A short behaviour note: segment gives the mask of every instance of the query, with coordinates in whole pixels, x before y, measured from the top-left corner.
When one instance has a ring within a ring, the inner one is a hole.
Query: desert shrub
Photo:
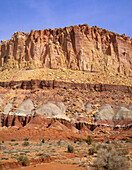
[[[29,146],[29,142],[26,141],[21,145],[25,146]]]
[[[12,142],[17,140],[15,140],[15,139],[11,139]]]
[[[4,143],[4,140],[2,140],[2,143]]]
[[[68,145],[68,151],[69,153],[73,153],[74,151],[74,147],[72,145]]]
[[[29,162],[28,163],[28,159],[25,155],[25,157],[23,157],[22,164],[23,166],[27,166]]]
[[[93,155],[95,152],[96,154],[96,152],[95,148],[90,148],[89,151],[89,155]]]
[[[125,142],[128,143],[132,143],[132,141],[127,139]]]
[[[102,149],[102,145],[100,144],[99,143],[96,147],[96,151],[100,149],[101,147]]]
[[[89,146],[92,142],[92,140],[91,136],[88,136],[86,141]]]
[[[17,161],[22,161],[23,160],[23,156],[19,156],[17,159]]]
[[[111,146],[103,145],[104,146],[100,148],[97,152],[97,157],[95,161],[94,160],[94,164],[98,169],[111,170],[124,170],[128,168],[129,168],[129,164],[127,156],[126,158],[122,151],[117,150],[116,148]]]
[[[26,137],[25,139],[24,137],[24,141],[28,141],[30,139]]]
[[[45,156],[43,155],[41,155],[41,157],[42,163],[45,159]]]
[[[43,153],[37,153],[36,156],[43,156],[45,154]]]
[[[79,140],[80,143],[84,141],[83,140],[81,137]]]
[[[41,159],[43,162],[46,158],[50,158],[50,155],[46,154],[47,155],[41,155]]]
[[[121,154],[128,155],[129,152],[126,150],[122,150],[121,152],[123,153]]]
[[[42,143],[45,143],[45,139],[42,139]]]
[[[60,140],[56,143],[59,145],[61,145],[61,140]]]
[[[78,142],[76,141],[78,140],[74,140],[74,143]]]
[[[24,166],[27,166],[29,164],[29,160],[28,160],[27,156],[19,156],[17,159],[17,161],[22,161],[22,165]]]

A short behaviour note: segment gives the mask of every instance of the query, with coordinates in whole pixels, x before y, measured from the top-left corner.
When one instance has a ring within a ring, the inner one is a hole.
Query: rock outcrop
[[[32,80],[28,81],[24,80],[22,81],[18,81],[4,82],[0,82],[0,87],[14,89],[19,89],[32,90],[40,88],[41,89],[53,89],[57,88],[62,89],[87,89],[91,91],[95,91],[99,92],[108,91],[112,92],[115,91],[119,91],[124,93],[128,93],[131,94],[132,92],[132,86],[116,85],[102,84],[98,84],[80,83],[74,83],[61,81],[53,80]]]
[[[130,105],[129,107],[129,111],[130,109],[132,112],[132,105]]]
[[[8,114],[10,111],[12,107],[12,105],[13,104],[9,103],[4,107],[3,112],[6,114]]]
[[[6,113],[0,113],[0,127],[7,126],[5,127],[13,126],[24,127],[22,126],[28,125],[29,122],[37,122],[40,126],[44,126],[42,125],[45,124],[45,127],[52,123],[53,123],[54,120],[58,120],[58,121],[66,126],[70,129],[70,128],[74,130],[76,129],[86,131],[92,131],[96,128],[100,126],[108,127],[113,128],[131,128],[132,124],[132,111],[125,107],[123,107],[117,108],[116,114],[110,105],[108,104],[102,106],[101,110],[97,113],[91,118],[93,112],[87,117],[85,117],[85,114],[77,117],[74,117],[76,113],[73,113],[73,117],[72,118],[68,118],[64,112],[65,111],[60,110],[58,106],[56,104],[48,102],[37,109],[31,112],[31,106],[26,105],[25,108],[29,108],[25,110],[21,107],[31,102],[30,101],[28,102],[29,98],[28,100],[23,102],[23,104],[18,108],[22,108],[24,110],[19,109],[17,109],[13,114],[12,112]],[[46,125],[45,122],[49,122]],[[33,106],[32,106],[33,109],[35,107]],[[20,112],[17,111],[19,110]]]
[[[104,71],[112,72],[116,73],[117,72],[130,76],[132,75],[132,39],[124,35],[120,35],[111,31],[108,31],[104,29],[101,29],[95,26],[91,27],[86,24],[82,25],[74,26],[56,29],[52,30],[50,29],[35,31],[31,30],[31,32],[26,34],[22,31],[18,32],[15,32],[11,39],[7,41],[2,40],[0,46],[0,66],[2,69],[17,68],[33,69],[34,68],[44,68],[44,67],[57,69],[61,67],[65,68],[69,68],[75,70],[81,70],[93,72],[100,72]]]
[[[86,107],[86,111],[87,113],[91,113],[93,111],[92,106],[90,103],[87,103],[85,107]]]
[[[2,99],[0,97],[0,107],[2,103]]]
[[[46,116],[44,117],[58,118],[62,119],[71,120],[64,114],[64,110],[62,110],[56,105],[53,103],[49,102],[45,104],[41,106],[41,107],[34,111],[34,113],[40,114]]]
[[[14,113],[18,115],[22,115],[20,116],[24,115],[22,116],[30,115],[32,111],[34,108],[34,106],[32,100],[28,99],[26,100],[22,103],[20,107],[18,107]]]
[[[3,126],[9,127],[13,126],[22,127],[28,124],[30,121],[32,117],[28,115],[26,116],[21,115],[17,115],[13,114],[15,115],[7,114],[8,115],[4,114],[0,114],[0,127],[5,127]]]
[[[131,128],[132,124],[132,111],[124,107],[119,107],[116,112],[113,118],[114,126],[115,128],[124,127],[129,127],[130,126]]]
[[[114,115],[114,111],[110,105],[108,104],[104,104],[106,105],[103,105],[100,112],[98,112],[95,118],[98,124],[103,125],[109,126],[113,127],[113,123],[112,119]]]

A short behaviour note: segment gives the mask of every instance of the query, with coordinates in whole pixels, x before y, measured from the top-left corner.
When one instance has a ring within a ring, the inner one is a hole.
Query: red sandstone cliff
[[[119,35],[113,32],[108,31],[104,29],[101,29],[95,26],[91,27],[85,24],[85,25],[74,26],[56,29],[52,30],[50,29],[35,31],[31,30],[31,32],[26,34],[22,31],[14,33],[11,39],[7,41],[1,41],[0,48],[0,67],[7,68],[37,68],[41,67],[56,68],[62,67],[69,68],[77,70],[98,71],[119,72],[124,74],[128,76],[132,74],[132,39],[124,35]]]

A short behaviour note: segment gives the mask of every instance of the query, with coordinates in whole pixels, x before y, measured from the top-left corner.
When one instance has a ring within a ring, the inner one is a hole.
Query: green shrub
[[[125,142],[127,143],[131,143],[132,141],[127,139]]]
[[[29,164],[29,160],[28,160],[27,156],[19,156],[17,160],[17,161],[21,161],[23,166],[27,166]]]
[[[81,137],[79,140],[80,143],[84,141],[83,140]]]
[[[24,137],[24,141],[28,141],[30,139],[26,137],[25,139]]]
[[[25,142],[21,144],[24,146],[29,146],[29,142],[25,141]]]
[[[61,145],[61,140],[60,140],[56,143],[59,145]]]
[[[4,140],[2,140],[2,143],[4,143]]]
[[[93,155],[95,152],[96,154],[96,152],[95,148],[90,148],[89,151],[89,155]]]
[[[124,170],[129,168],[129,164],[127,156],[126,158],[122,151],[120,151],[116,148],[111,146],[112,145],[106,146],[108,145],[102,145],[104,146],[100,148],[97,152],[97,157],[95,161],[94,160],[94,164],[98,169],[111,170]]]
[[[88,136],[86,141],[89,146],[92,142],[92,140],[91,136]]]
[[[74,151],[74,147],[70,145],[68,145],[68,151],[69,153],[73,153]]]
[[[25,156],[22,161],[22,165],[25,166],[27,166],[29,163],[28,158]]]
[[[129,152],[126,150],[122,150],[122,154],[127,155],[128,155]]]
[[[45,139],[42,139],[42,143],[45,143]]]
[[[19,156],[17,159],[17,161],[22,161],[23,160],[23,156]]]
[[[100,149],[101,147],[102,149],[102,145],[100,144],[99,143],[96,147],[96,151]]]
[[[50,158],[50,155],[46,154],[47,155],[41,155],[41,159],[43,162],[46,158]]]
[[[15,140],[15,139],[11,139],[12,142],[17,140]]]
[[[74,140],[74,143],[78,142],[76,141],[78,140]]]

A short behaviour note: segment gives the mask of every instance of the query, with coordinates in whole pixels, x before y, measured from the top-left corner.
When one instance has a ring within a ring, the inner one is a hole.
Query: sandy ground
[[[46,163],[44,164],[33,166],[24,167],[21,169],[26,170],[69,170],[67,169],[72,170],[83,170],[87,169],[83,167],[79,167],[75,165],[71,165],[58,163]],[[21,168],[18,168],[14,170],[18,170]]]
[[[11,169],[17,170],[21,169],[28,170],[67,170],[67,169],[72,170],[81,170],[85,169],[94,170],[93,163],[96,158],[96,154],[92,156],[89,152],[89,149],[95,147],[99,145],[110,145],[101,142],[94,142],[90,145],[87,144],[86,141],[81,140],[76,142],[63,140],[45,140],[45,143],[32,141],[5,141],[4,142],[0,144],[0,170]],[[131,142],[126,143],[124,142],[119,141],[112,144],[111,145],[113,147],[118,146],[122,150],[127,150],[128,152],[130,163],[132,159],[132,146]],[[27,166],[23,166],[22,161],[19,161],[21,156],[22,157],[27,157],[28,161]],[[68,152],[68,147],[69,145],[73,147],[74,149],[73,153]],[[30,143],[28,145],[24,145],[25,142],[26,142]]]

